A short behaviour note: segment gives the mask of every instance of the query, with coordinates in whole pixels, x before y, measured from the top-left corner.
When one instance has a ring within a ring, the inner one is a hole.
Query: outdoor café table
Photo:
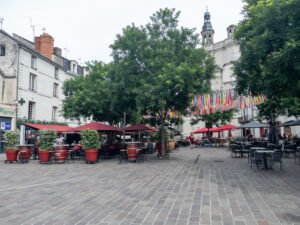
[[[274,150],[262,149],[258,149],[259,148],[263,148],[261,147],[253,147],[257,149],[259,150],[255,150],[256,153],[260,153],[263,154],[264,161],[264,165],[265,169],[268,169],[268,164],[267,157],[271,155],[275,152]]]

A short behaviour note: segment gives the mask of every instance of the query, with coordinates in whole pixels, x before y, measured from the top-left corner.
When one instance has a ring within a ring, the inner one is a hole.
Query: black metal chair
[[[285,145],[284,148],[283,152],[285,156],[285,157],[290,158],[290,154],[291,155],[295,157],[296,150],[297,148],[296,144],[288,144],[290,145]]]
[[[298,147],[295,152],[295,163],[297,163],[297,159],[300,163],[300,148]]]
[[[243,147],[242,145],[241,153],[241,157],[243,157],[243,155],[247,155],[248,161],[249,164],[250,160],[251,148],[250,150],[251,146],[252,145],[244,145]]]
[[[273,164],[275,163],[279,163],[280,165],[280,170],[284,169],[282,158],[283,158],[283,154],[282,151],[278,151],[274,152],[271,156],[271,160],[270,162],[272,163],[270,163],[272,170],[273,168]]]
[[[242,152],[242,146],[237,144],[232,144],[230,145],[231,151],[231,156],[232,158],[236,158],[238,154],[239,154],[241,158]]]
[[[254,151],[254,156],[251,160],[251,168],[252,170],[252,165],[255,164],[257,169],[259,169],[261,165],[262,168],[264,164],[264,155],[263,153],[259,153]]]

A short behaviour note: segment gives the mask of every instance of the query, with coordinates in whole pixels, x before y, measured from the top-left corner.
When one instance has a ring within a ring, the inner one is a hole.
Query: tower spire
[[[203,46],[210,45],[214,43],[214,31],[210,20],[211,16],[208,10],[208,7],[206,7],[206,12],[204,14],[204,24],[203,24],[201,33],[202,37],[202,44]]]

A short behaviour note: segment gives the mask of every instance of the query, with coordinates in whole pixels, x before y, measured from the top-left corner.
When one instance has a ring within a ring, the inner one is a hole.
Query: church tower
[[[210,14],[207,9],[204,15],[204,23],[202,27],[201,36],[202,34],[202,44],[203,46],[212,45],[214,42],[214,32],[210,19]]]

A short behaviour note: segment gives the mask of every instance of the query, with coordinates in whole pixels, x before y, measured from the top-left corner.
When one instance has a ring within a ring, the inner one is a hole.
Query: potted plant
[[[17,146],[19,139],[19,132],[17,131],[9,130],[11,131],[7,131],[4,135],[5,140],[6,144],[5,148],[6,152],[7,160],[4,162],[10,162],[17,161],[17,155],[18,153],[17,148],[18,150]]]
[[[53,144],[56,138],[56,131],[54,130],[40,130],[39,133],[39,158],[41,163],[48,163],[51,157],[50,151],[53,150]]]
[[[81,139],[83,147],[83,148],[85,151],[86,159],[86,163],[94,163],[98,161],[98,154],[100,146],[99,137],[98,131],[94,130],[92,130],[86,129],[88,130],[82,130],[81,133]]]

